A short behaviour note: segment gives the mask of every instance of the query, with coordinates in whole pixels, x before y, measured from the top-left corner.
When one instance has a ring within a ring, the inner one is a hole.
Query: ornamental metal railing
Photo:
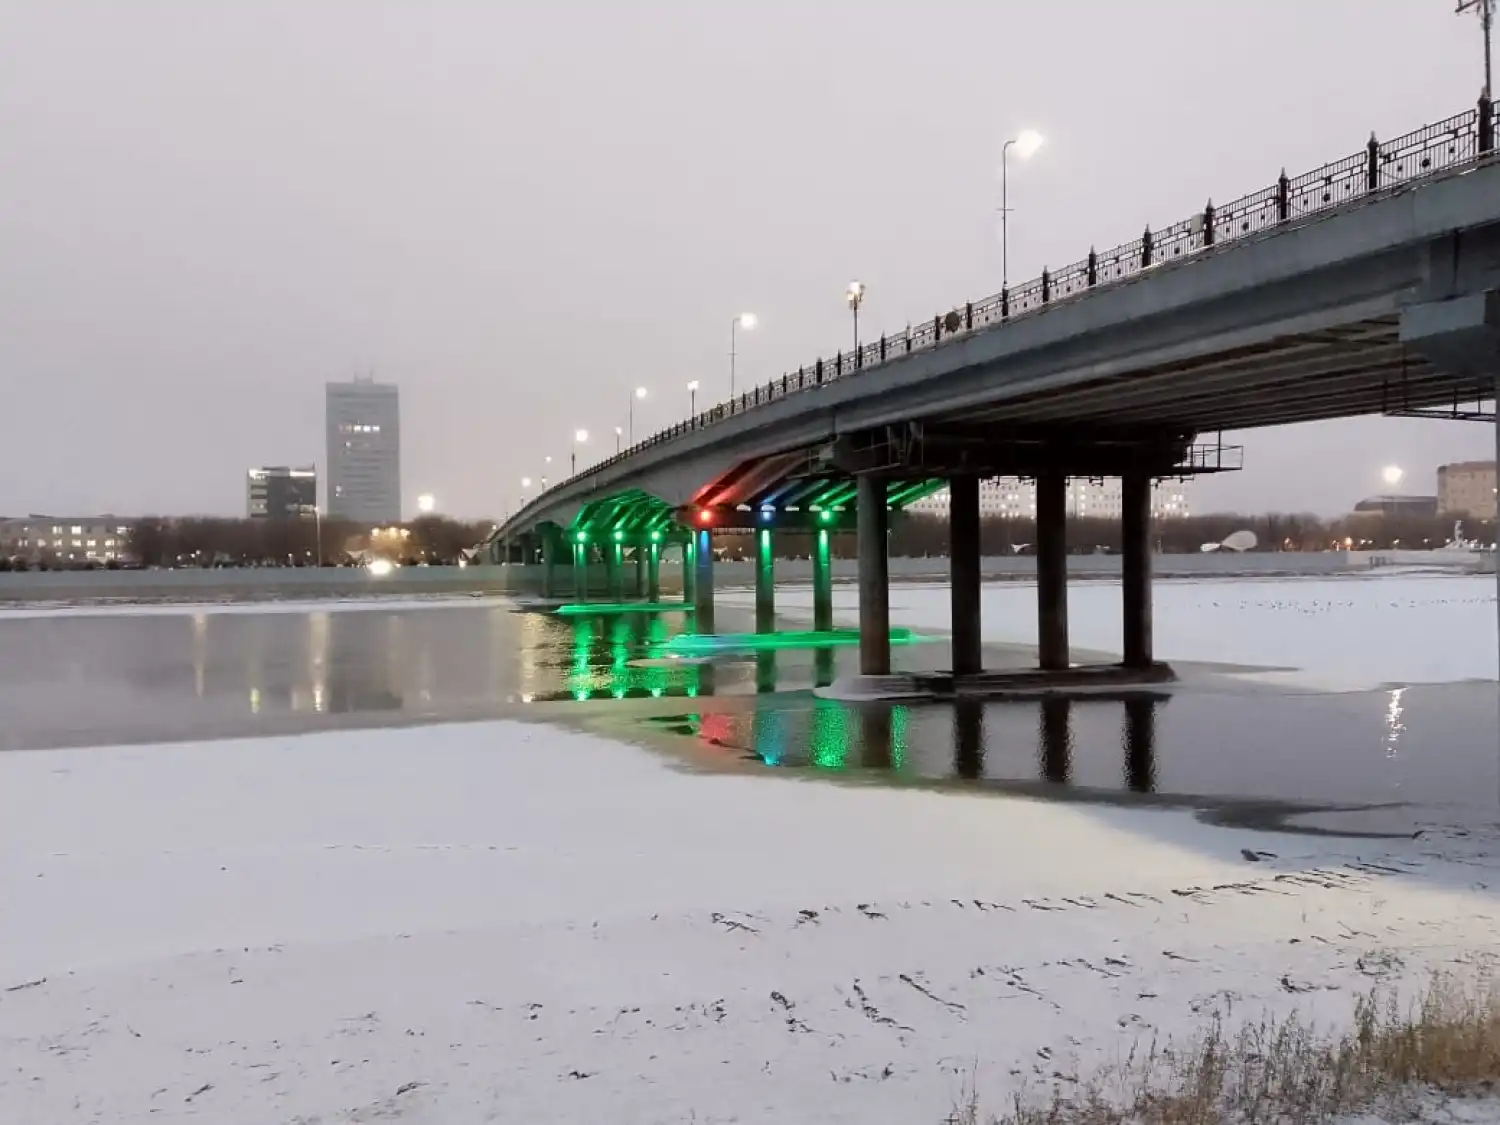
[[[1486,96],[1474,108],[1382,143],[1373,135],[1360,151],[1293,178],[1283,171],[1275,184],[1221,206],[1210,201],[1200,213],[1101,253],[1091,249],[1087,257],[1055,271],[1044,269],[1039,278],[957,307],[855,349],[826,356],[666,428],[569,477],[535,498],[526,508],[541,504],[549,492],[601,473],[638,452],[705,429],[790,396],[808,392],[977,332],[994,328],[1143,275],[1160,266],[1175,263],[1397,191],[1416,182],[1454,172],[1495,156],[1494,103]]]

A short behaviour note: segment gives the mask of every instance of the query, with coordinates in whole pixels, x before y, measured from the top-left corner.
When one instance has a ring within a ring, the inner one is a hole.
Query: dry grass
[[[1262,1020],[1227,1035],[1222,1015],[1215,1015],[1195,1038],[1183,1044],[1140,1043],[1121,1065],[1090,1081],[1059,1083],[1040,1097],[1018,1096],[1008,1113],[984,1116],[972,1092],[948,1120],[955,1125],[1231,1125],[1301,1125],[1355,1112],[1374,1112],[1393,1120],[1409,1118],[1423,1098],[1490,1094],[1500,1082],[1500,994],[1489,980],[1466,986],[1448,978],[1436,978],[1413,1005],[1403,1007],[1388,993],[1375,992],[1358,1002],[1352,1029],[1341,1036],[1322,1034],[1298,1017]]]

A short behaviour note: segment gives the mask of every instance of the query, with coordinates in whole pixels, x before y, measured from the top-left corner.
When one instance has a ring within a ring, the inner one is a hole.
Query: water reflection
[[[1059,784],[1068,784],[1071,772],[1072,734],[1071,729],[1072,700],[1066,697],[1049,697],[1042,700],[1039,709],[1038,759],[1040,775],[1048,781]]]

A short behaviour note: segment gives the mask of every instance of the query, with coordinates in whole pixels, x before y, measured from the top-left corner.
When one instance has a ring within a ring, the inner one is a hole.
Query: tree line
[[[341,520],[283,521],[196,517],[178,518],[146,517],[134,522],[127,535],[127,555],[138,565],[150,567],[281,567],[354,565],[373,555],[404,564],[454,565],[492,530],[492,524],[459,521],[439,516],[427,516],[374,534],[369,526]]]

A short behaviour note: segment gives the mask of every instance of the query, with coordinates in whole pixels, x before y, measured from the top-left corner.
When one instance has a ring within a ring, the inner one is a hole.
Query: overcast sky
[[[426,490],[457,515],[499,516],[550,453],[562,465],[573,428],[585,426],[611,447],[634,385],[651,389],[635,418],[638,434],[686,414],[688,380],[701,379],[700,405],[726,392],[730,319],[748,309],[762,322],[740,341],[740,379],[762,380],[845,345],[844,285],[857,275],[870,289],[862,318],[872,334],[999,289],[998,164],[1002,140],[1035,126],[1049,143],[1011,178],[1011,278],[1021,280],[1159,225],[1357,149],[1373,130],[1391,136],[1473,105],[1482,80],[1478,25],[1446,0],[745,0],[0,0],[0,512],[241,513],[247,465],[323,460],[323,383],[368,370],[401,386],[405,503]],[[1494,454],[1486,426],[1374,419],[1245,434],[1248,470],[1200,485],[1194,507],[1339,511],[1380,488],[1381,465],[1404,465],[1410,490],[1431,491],[1437,463]]]

